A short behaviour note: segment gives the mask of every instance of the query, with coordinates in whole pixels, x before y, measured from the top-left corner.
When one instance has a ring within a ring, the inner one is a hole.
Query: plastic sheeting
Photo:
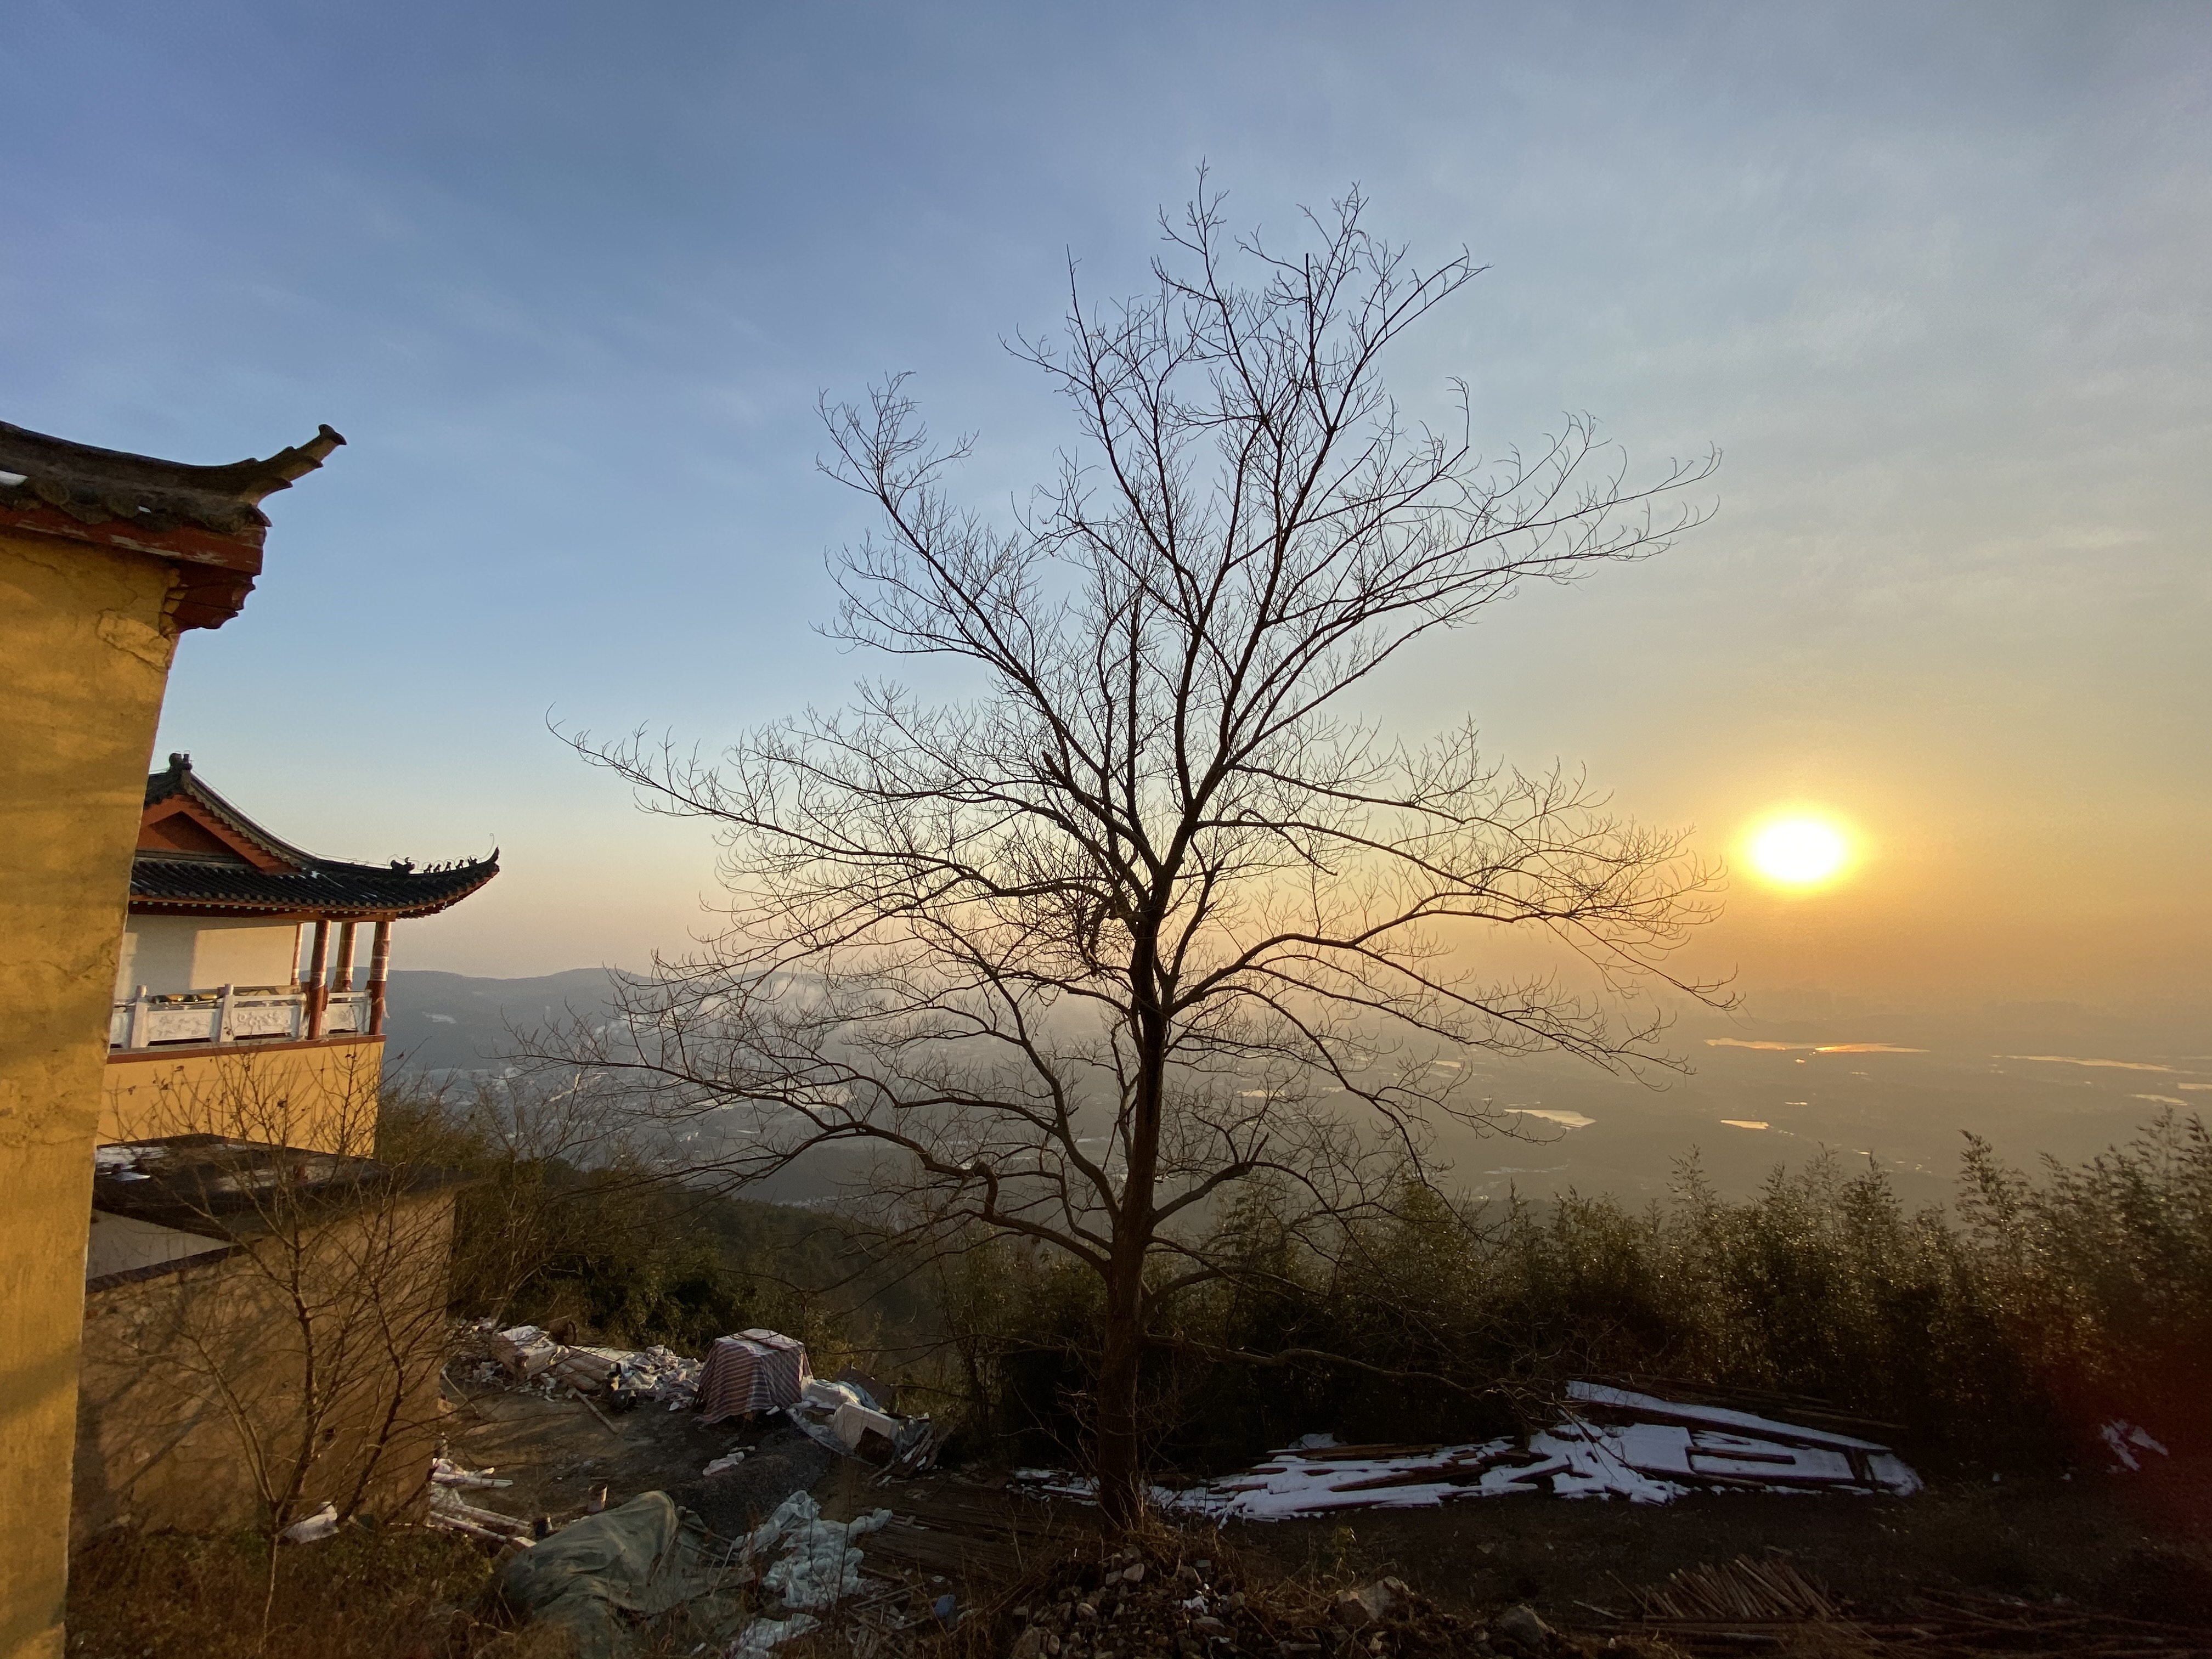
[[[758,1655],[815,1626],[812,1616],[857,1589],[863,1553],[853,1540],[886,1524],[890,1512],[881,1508],[847,1523],[824,1521],[812,1496],[802,1491],[791,1495],[759,1526],[733,1546],[714,1540],[697,1517],[658,1492],[575,1522],[507,1559],[495,1579],[496,1591],[512,1613],[554,1623],[568,1632],[579,1659],[624,1659],[635,1650],[631,1637],[635,1625],[688,1602],[696,1631],[721,1627],[720,1641],[737,1630],[729,1655]],[[760,1589],[779,1598],[782,1616],[757,1615],[738,1629],[742,1613],[737,1596],[720,1590],[730,1568],[775,1558],[759,1575]]]
[[[787,1609],[817,1609],[830,1606],[857,1589],[863,1553],[851,1540],[883,1527],[891,1518],[889,1509],[878,1509],[847,1523],[823,1521],[813,1497],[804,1491],[793,1493],[744,1541],[743,1553],[754,1559],[774,1548],[779,1557],[762,1575],[763,1588],[778,1594]]]
[[[698,1516],[680,1510],[665,1493],[655,1492],[575,1522],[506,1560],[495,1579],[495,1591],[514,1613],[560,1626],[570,1637],[578,1659],[622,1659],[634,1650],[630,1638],[633,1622],[708,1596],[717,1589],[728,1552],[717,1547]]]

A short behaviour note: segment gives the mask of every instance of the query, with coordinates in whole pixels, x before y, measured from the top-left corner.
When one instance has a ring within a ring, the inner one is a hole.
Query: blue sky
[[[2212,805],[2212,464],[2210,13],[2200,5],[993,6],[16,4],[0,44],[0,418],[83,441],[196,461],[269,453],[330,421],[350,440],[324,471],[275,500],[267,573],[242,618],[184,641],[161,739],[282,834],[336,854],[437,858],[502,845],[508,870],[484,895],[401,936],[402,964],[519,974],[621,961],[683,941],[713,870],[698,831],[641,818],[546,728],[661,726],[707,740],[842,690],[860,667],[808,631],[829,610],[823,553],[862,527],[854,502],[816,473],[815,399],[908,368],[937,427],[979,434],[963,487],[988,508],[1039,477],[1065,427],[1000,337],[1055,322],[1071,252],[1095,294],[1131,287],[1203,160],[1243,221],[1288,236],[1295,205],[1363,185],[1377,228],[1437,258],[1464,243],[1492,270],[1400,355],[1393,386],[1417,410],[1465,375],[1493,447],[1589,409],[1646,465],[1715,443],[1726,452],[1717,522],[1659,562],[1521,599],[1377,687],[1376,714],[1411,726],[1469,709],[1513,759],[1586,763],[1640,815],[1698,824],[1714,850],[1771,803],[1816,799],[1863,827],[1875,852],[1860,881],[1814,904],[1742,891],[1708,948],[1759,986],[1822,985],[1879,996],[2211,995],[2212,881],[2198,843]]]

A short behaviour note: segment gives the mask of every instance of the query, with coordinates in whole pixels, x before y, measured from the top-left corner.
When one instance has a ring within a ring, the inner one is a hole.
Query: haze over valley
[[[1724,1194],[1747,1194],[1780,1163],[1796,1168],[1829,1149],[1852,1171],[1871,1156],[1909,1206],[1950,1199],[1966,1133],[1984,1137],[2008,1162],[2028,1165],[2044,1155],[2076,1163],[2124,1140],[2164,1109],[2185,1116],[2212,1110],[2212,1024],[2185,1011],[2130,1016],[2064,1004],[1999,1006],[1972,1014],[1837,1008],[1832,999],[1800,992],[1729,1017],[1692,1007],[1681,1012],[1666,1045],[1689,1074],[1655,1072],[1642,1084],[1567,1058],[1473,1059],[1471,1091],[1494,1102],[1499,1133],[1482,1136],[1447,1127],[1438,1149],[1452,1164],[1451,1186],[1473,1194],[1547,1196],[1566,1189],[1654,1197],[1667,1189],[1677,1162],[1694,1151],[1705,1176]],[[429,970],[394,970],[389,1026],[397,1063],[459,1091],[508,1075],[516,1034],[576,1016],[607,1018],[607,970],[589,968],[528,979],[483,978]],[[813,1196],[827,1189],[819,1175],[777,1183],[779,1194]]]

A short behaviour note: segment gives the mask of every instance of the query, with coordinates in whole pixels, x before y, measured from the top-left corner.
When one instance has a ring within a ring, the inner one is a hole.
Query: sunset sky
[[[1568,409],[1596,414],[1642,472],[1717,444],[1718,517],[1661,560],[1520,599],[1395,671],[1371,712],[1411,732],[1469,710],[1509,759],[1584,765],[1638,817],[1692,825],[1717,856],[1778,810],[1821,813],[1851,844],[1841,879],[1791,896],[1741,873],[1699,957],[1759,995],[1806,986],[1883,1001],[2212,1000],[2212,11],[2201,4],[1469,5],[1240,3],[1109,6],[392,3],[363,7],[23,0],[0,45],[0,419],[88,442],[198,462],[266,453],[331,422],[349,440],[322,472],[276,499],[266,574],[240,619],[184,641],[159,743],[280,834],[333,855],[437,859],[502,848],[507,872],[455,913],[401,930],[398,965],[529,975],[680,948],[713,872],[700,830],[644,818],[548,729],[663,727],[704,742],[842,692],[860,665],[808,631],[831,607],[822,556],[864,526],[854,501],[816,473],[816,399],[907,368],[938,429],[979,434],[961,489],[993,510],[1045,471],[1065,422],[1000,338],[1055,323],[1071,252],[1094,295],[1132,288],[1203,160],[1241,222],[1290,238],[1295,205],[1363,186],[1374,227],[1434,260],[1465,244],[1491,270],[1396,357],[1392,387],[1418,413],[1468,378],[1486,447],[1538,437]]]

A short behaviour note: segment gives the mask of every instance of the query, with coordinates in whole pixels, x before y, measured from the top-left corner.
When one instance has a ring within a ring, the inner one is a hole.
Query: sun
[[[1752,827],[1744,843],[1749,863],[1759,875],[1774,886],[1804,891],[1829,884],[1846,872],[1853,859],[1852,837],[1833,817],[1813,811],[1795,811],[1776,815]]]

